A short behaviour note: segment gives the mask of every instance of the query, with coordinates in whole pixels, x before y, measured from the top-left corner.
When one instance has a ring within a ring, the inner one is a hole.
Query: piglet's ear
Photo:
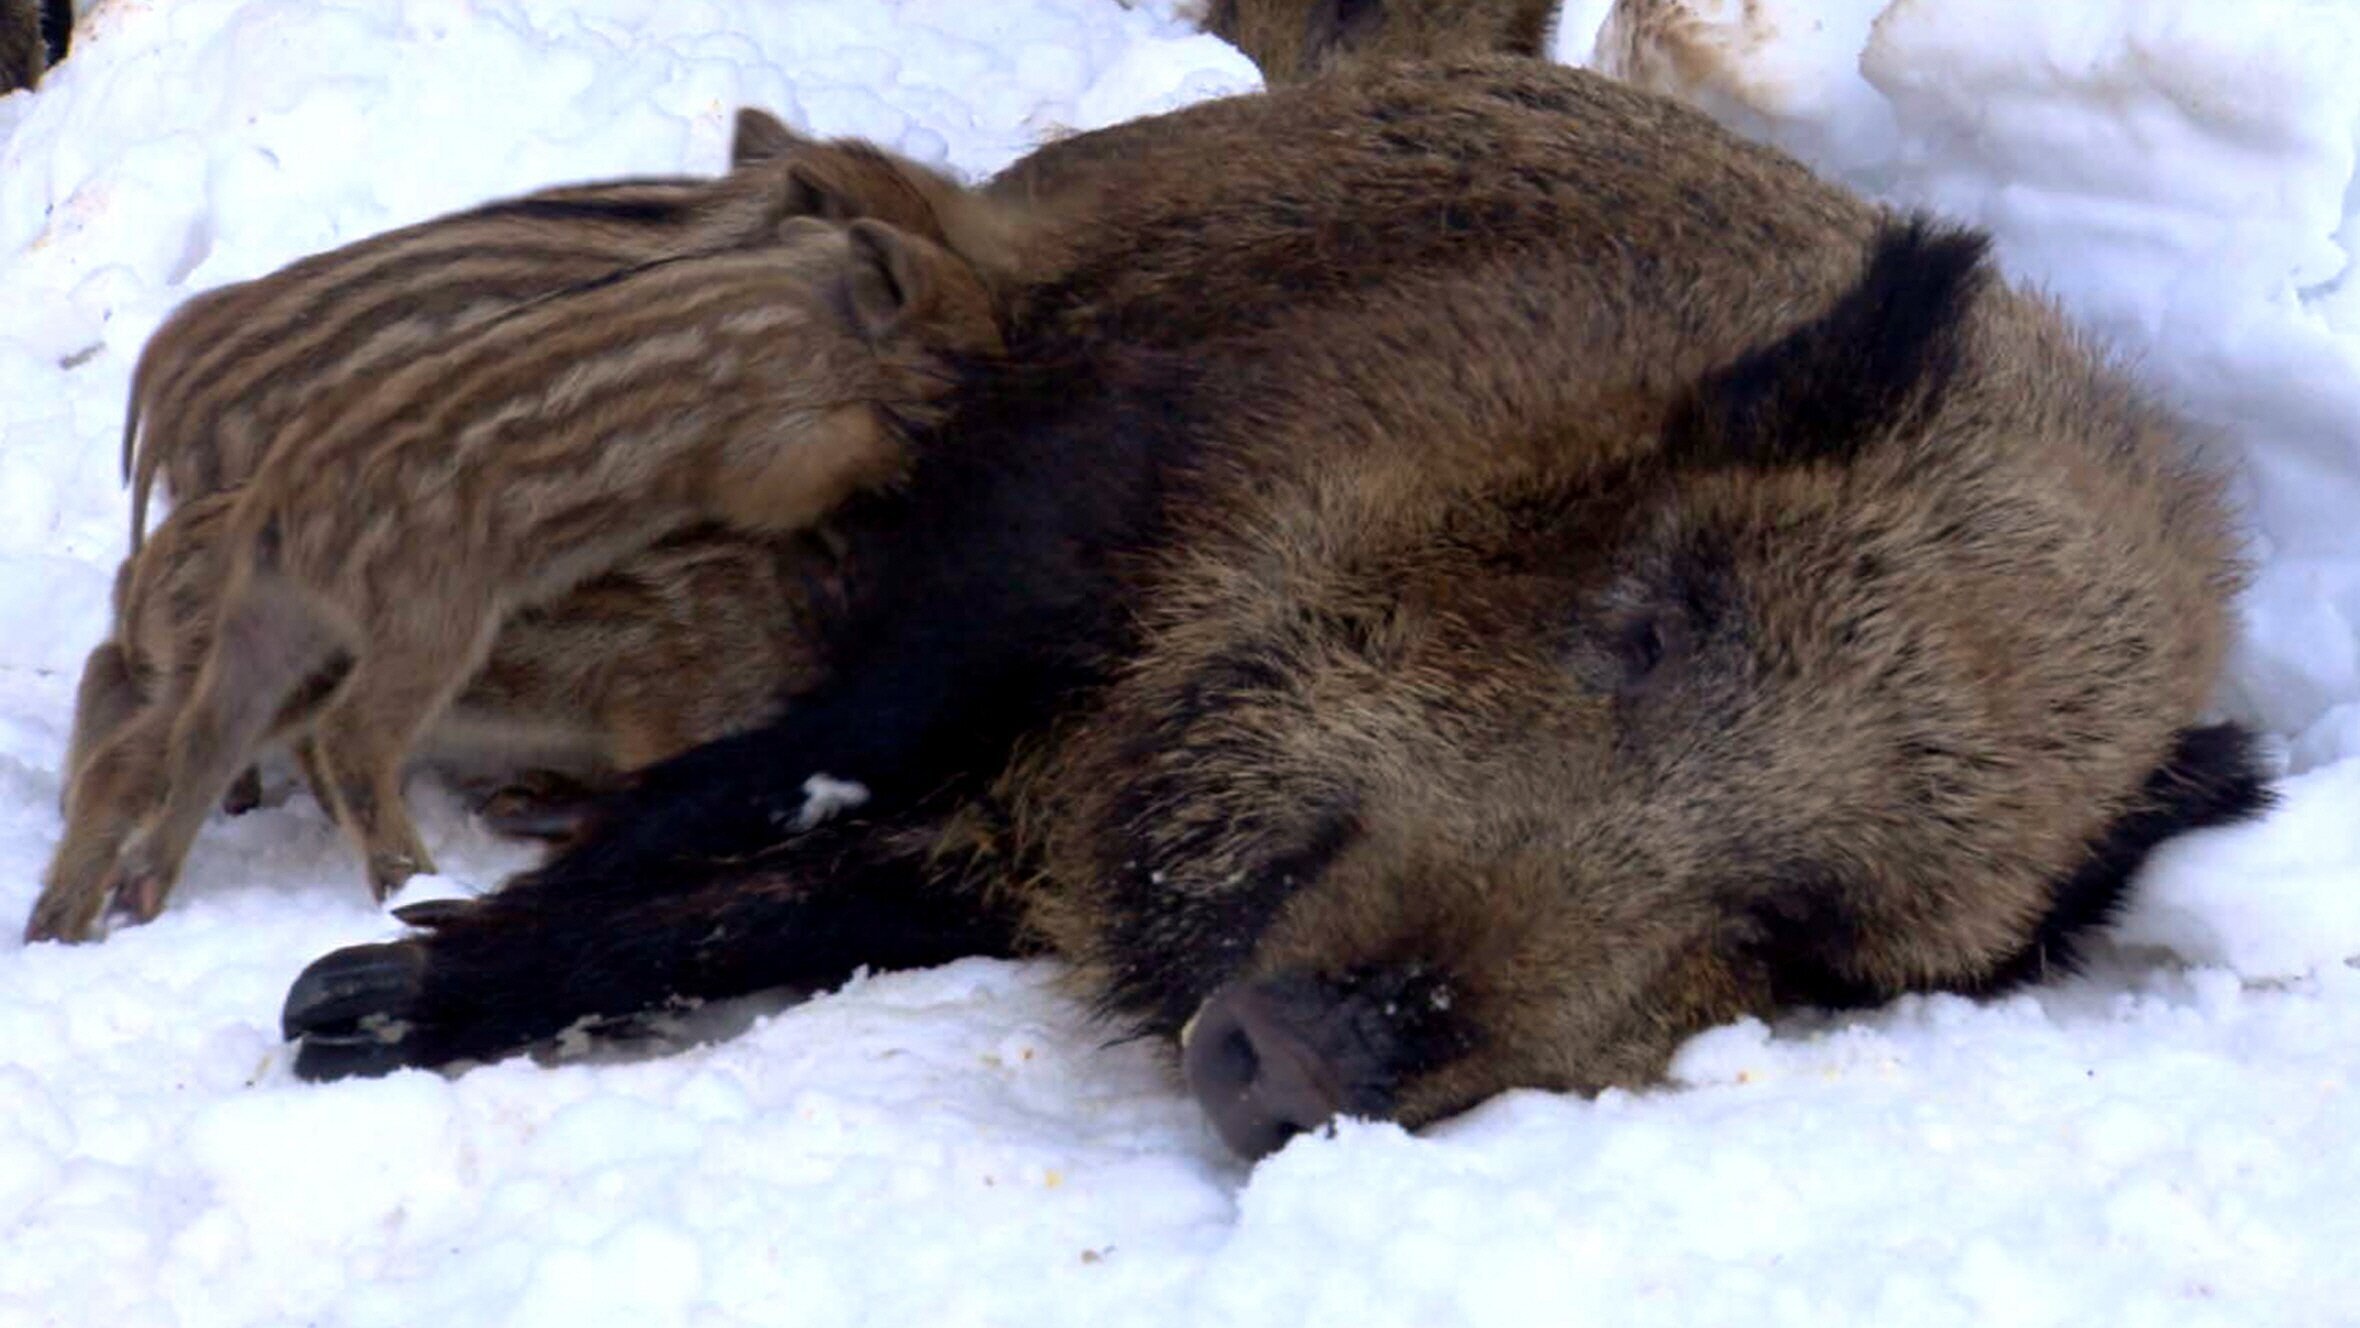
[[[854,221],[847,230],[851,257],[846,276],[846,302],[855,326],[873,340],[893,334],[910,311],[923,305],[931,292],[934,278],[930,268],[943,257],[939,250],[887,224],[870,219]]]
[[[848,191],[820,162],[807,160],[794,163],[787,171],[785,210],[787,214],[814,217],[833,222],[847,222],[865,214]]]
[[[736,114],[731,152],[732,168],[783,157],[798,149],[809,145],[812,141],[796,133],[770,113],[754,107],[742,107]]]

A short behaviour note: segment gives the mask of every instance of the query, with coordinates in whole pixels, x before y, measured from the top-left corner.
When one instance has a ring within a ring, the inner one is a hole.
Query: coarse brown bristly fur
[[[769,727],[655,766],[569,851],[468,908],[439,910],[416,936],[323,957],[288,995],[300,1073],[322,1077],[499,1054],[597,1015],[974,953],[1058,952],[1086,1000],[1128,1028],[1173,1037],[1198,1019],[1186,1072],[1228,1139],[1251,1154],[1336,1110],[1422,1123],[1512,1086],[1588,1090],[1655,1079],[1682,1037],[1738,1015],[1932,989],[1986,991],[2066,963],[2159,839],[2252,812],[2266,797],[2247,737],[2201,718],[2221,665],[2239,573],[2224,507],[2181,422],[2145,397],[2042,302],[2008,289],[1972,234],[1883,213],[1677,105],[1537,60],[1352,67],[1272,94],[1211,103],[1050,144],[987,187],[1049,215],[1008,288],[1010,367],[967,381],[905,490],[853,504],[841,529],[867,569],[830,633],[839,670]],[[857,813],[789,835],[812,773],[862,781],[873,796]],[[1296,1070],[1262,1120],[1239,1114],[1272,1066]]]
[[[520,607],[544,602],[673,534],[704,522],[777,537],[810,527],[851,492],[895,484],[909,463],[904,441],[949,386],[951,358],[991,353],[998,341],[989,294],[969,268],[932,244],[866,219],[845,229],[808,217],[774,246],[649,264],[525,307],[420,353],[391,375],[325,396],[289,425],[225,518],[216,607],[194,621],[171,655],[199,662],[182,695],[169,695],[169,748],[137,756],[165,763],[164,793],[97,871],[53,870],[27,930],[32,937],[80,937],[110,897],[152,917],[206,812],[273,729],[307,726],[336,816],[362,850],[379,897],[414,871],[432,869],[402,806],[398,774],[417,739],[483,663],[501,622]],[[329,690],[310,685],[323,670],[337,678]]]
[[[876,218],[940,241],[953,228],[972,252],[991,247],[975,209],[960,209],[956,183],[863,142],[806,140],[766,113],[748,107],[736,118],[731,172],[717,178],[645,178],[555,187],[382,233],[296,262],[266,276],[206,292],[183,303],[145,345],[134,372],[122,439],[124,472],[133,486],[132,547],[143,537],[150,493],[160,473],[173,497],[185,500],[245,482],[286,423],[323,396],[389,371],[441,337],[544,297],[641,263],[765,244],[789,217]]]
[[[1284,86],[1354,63],[1494,55],[1540,56],[1544,53],[1559,0],[1212,0],[1205,12],[1205,30],[1237,46],[1259,66],[1269,86]]]

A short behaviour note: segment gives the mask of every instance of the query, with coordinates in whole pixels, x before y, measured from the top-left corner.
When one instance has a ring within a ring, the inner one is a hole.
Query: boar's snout
[[[1188,1084],[1225,1143],[1249,1161],[1273,1152],[1294,1135],[1326,1123],[1342,1105],[1341,1072],[1329,1050],[1319,1045],[1323,1011],[1267,985],[1229,984],[1209,997],[1183,1032],[1183,1065]]]
[[[1298,1133],[1316,1129],[1339,1114],[1380,1117],[1391,1113],[1402,1074],[1427,1067],[1428,1024],[1449,1010],[1447,987],[1419,970],[1366,973],[1339,982],[1298,972],[1226,984],[1210,994],[1182,1032],[1182,1064],[1187,1083],[1225,1143],[1249,1161],[1273,1152]]]

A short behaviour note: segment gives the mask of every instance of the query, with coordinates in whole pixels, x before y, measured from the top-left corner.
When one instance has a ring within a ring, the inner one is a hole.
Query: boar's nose
[[[1282,983],[1231,983],[1213,992],[1183,1032],[1183,1067],[1187,1082],[1225,1143],[1249,1161],[1273,1152],[1294,1135],[1324,1125],[1344,1104],[1346,1075],[1318,1033],[1323,1020],[1304,989],[1314,984]]]

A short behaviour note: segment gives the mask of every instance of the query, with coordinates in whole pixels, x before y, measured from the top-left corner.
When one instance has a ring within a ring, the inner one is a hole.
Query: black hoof
[[[306,967],[291,987],[282,1010],[282,1036],[299,1044],[294,1070],[301,1079],[316,1080],[381,1075],[418,1062],[407,1042],[414,1029],[410,1021],[421,991],[426,959],[424,949],[413,941],[348,947],[325,956]]]

